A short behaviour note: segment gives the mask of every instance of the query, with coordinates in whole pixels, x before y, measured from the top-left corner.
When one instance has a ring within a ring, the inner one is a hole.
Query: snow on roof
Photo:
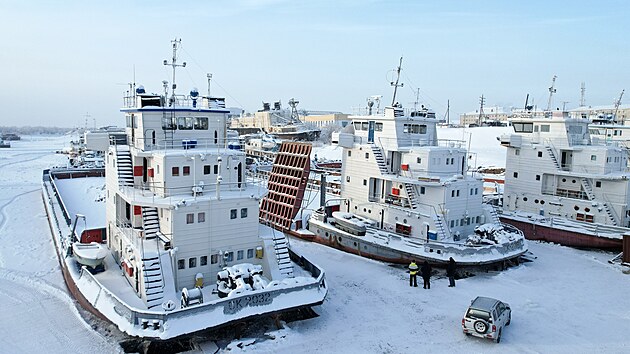
[[[77,234],[80,234],[85,228],[89,229],[104,228],[106,224],[105,205],[105,177],[88,177],[82,178],[54,179],[61,198],[65,205],[73,223],[76,214],[81,214],[86,216],[85,222],[77,221]]]

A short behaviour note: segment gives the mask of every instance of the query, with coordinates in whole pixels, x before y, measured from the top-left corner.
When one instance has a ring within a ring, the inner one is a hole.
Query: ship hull
[[[514,226],[521,230],[528,240],[533,240],[557,243],[566,246],[581,248],[593,248],[611,250],[620,250],[622,247],[622,238],[616,239],[597,236],[587,232],[582,232],[575,230],[570,231],[547,225],[542,225],[539,223],[516,220],[506,217],[500,216],[501,221]]]

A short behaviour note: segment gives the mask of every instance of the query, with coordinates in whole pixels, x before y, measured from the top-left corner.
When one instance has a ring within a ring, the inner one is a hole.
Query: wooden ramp
[[[260,222],[283,232],[289,231],[293,220],[300,208],[304,194],[310,171],[310,157],[312,146],[310,143],[293,142],[283,142],[274,160],[273,167],[268,180],[268,187],[269,193],[263,198],[260,209],[259,216]]]

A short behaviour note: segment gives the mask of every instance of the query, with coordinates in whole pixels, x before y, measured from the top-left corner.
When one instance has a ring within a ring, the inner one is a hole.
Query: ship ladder
[[[372,150],[381,174],[386,174],[388,173],[388,169],[386,161],[380,148],[378,147],[374,144],[370,144]]]
[[[124,186],[133,186],[134,181],[132,164],[131,155],[127,147],[120,146],[116,146],[116,154],[118,177],[119,185]]]
[[[274,249],[278,263],[280,273],[288,277],[293,277],[294,273],[293,266],[290,259],[288,247],[288,240],[284,234],[279,232],[274,232],[273,238],[274,244]]]

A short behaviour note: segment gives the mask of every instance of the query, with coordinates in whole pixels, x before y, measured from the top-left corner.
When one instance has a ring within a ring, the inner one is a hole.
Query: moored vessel
[[[114,324],[122,331],[132,336],[160,339],[169,339],[259,316],[321,304],[328,293],[323,270],[292,250],[284,234],[259,223],[259,204],[267,190],[245,177],[245,153],[229,147],[225,122],[228,111],[223,98],[201,95],[194,89],[188,94],[176,94],[174,82],[170,94],[148,94],[141,85],[130,90],[122,110],[126,119],[126,144],[116,140],[106,151],[105,169],[51,169],[44,172],[43,195],[58,256],[68,288],[83,307]],[[180,41],[173,41],[172,69],[180,66],[175,55]],[[100,260],[102,247],[107,250],[105,257]]]

